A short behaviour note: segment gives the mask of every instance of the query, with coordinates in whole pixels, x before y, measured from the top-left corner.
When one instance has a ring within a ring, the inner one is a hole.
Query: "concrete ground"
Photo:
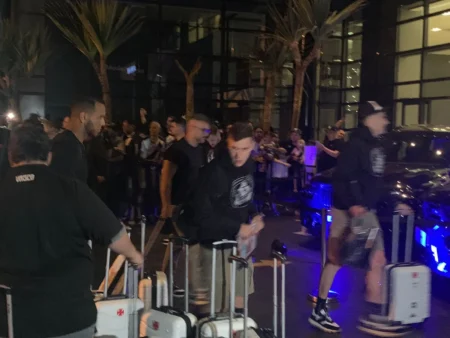
[[[302,237],[295,233],[299,231],[299,223],[293,221],[292,217],[266,218],[266,227],[259,239],[258,247],[255,253],[255,284],[256,292],[250,298],[249,315],[262,327],[272,327],[272,275],[273,271],[269,257],[271,244],[274,239],[278,239],[284,242],[288,248],[288,264],[286,268],[286,338],[323,338],[334,337],[357,338],[370,337],[357,330],[357,319],[361,312],[363,305],[364,271],[347,268],[341,269],[332,289],[340,294],[340,305],[330,313],[333,319],[341,325],[343,330],[342,335],[332,335],[319,332],[309,326],[308,319],[312,308],[307,299],[308,293],[317,287],[320,273],[320,253],[314,239]],[[434,297],[432,301],[432,315],[422,331],[413,332],[407,338],[443,338],[450,337],[450,304]],[[146,271],[160,269],[163,260],[165,247],[162,243],[163,236],[160,236],[151,250],[146,262]],[[96,257],[96,280],[98,285],[102,275],[104,260],[98,249]],[[139,244],[139,229],[133,231],[133,240]],[[151,227],[148,227],[147,233],[151,233]],[[447,288],[450,289],[450,280]]]

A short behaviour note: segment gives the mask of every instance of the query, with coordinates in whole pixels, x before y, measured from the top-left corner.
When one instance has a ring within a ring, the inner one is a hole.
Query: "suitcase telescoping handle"
[[[128,281],[124,281],[124,284],[128,286],[128,296],[132,301],[132,307],[130,316],[131,316],[130,320],[129,331],[129,337],[135,338],[139,338],[139,315],[137,310],[138,292],[139,274],[139,270],[134,265],[130,264],[126,260],[125,264],[127,265],[125,267],[128,271]]]
[[[399,249],[400,224],[400,215],[397,211],[393,216],[392,229],[392,244],[391,263],[394,264],[398,263]],[[407,263],[411,262],[412,258],[413,235],[414,229],[414,214],[407,215],[407,227],[405,245],[405,253],[404,262]]]
[[[233,323],[235,308],[235,302],[236,292],[235,288],[236,280],[236,269],[237,263],[244,268],[244,315],[243,324],[244,334],[243,338],[247,338],[247,334],[248,310],[248,262],[245,258],[239,257],[234,254],[228,257],[228,261],[231,265],[230,276],[231,274],[230,283],[230,302],[229,337],[233,338]]]
[[[287,259],[285,255],[275,250],[273,250],[271,255],[273,259],[274,270],[273,271],[273,280],[274,284],[273,289],[273,325],[274,333],[278,338],[278,296],[277,298],[278,290],[278,270],[278,260],[281,264],[281,338],[285,338],[285,264]]]
[[[215,318],[215,295],[216,289],[215,291],[216,281],[216,269],[217,249],[220,247],[232,246],[232,255],[236,255],[237,251],[237,241],[227,240],[218,241],[213,243],[212,254],[212,275],[211,279],[210,298],[210,318]],[[233,285],[233,279],[231,283]]]
[[[0,285],[0,289],[4,290],[4,291],[6,298],[7,316],[8,334],[8,338],[12,338],[14,337],[13,318],[12,301],[11,288],[7,286],[4,285]]]
[[[183,237],[179,237],[171,236],[169,239],[169,248],[170,252],[169,265],[169,303],[170,307],[173,307],[173,299],[174,295],[173,293],[174,281],[173,272],[174,274],[173,267],[173,258],[174,242],[176,241],[182,243],[185,254],[185,282],[184,280],[185,288],[185,312],[188,313],[189,311],[189,239]]]

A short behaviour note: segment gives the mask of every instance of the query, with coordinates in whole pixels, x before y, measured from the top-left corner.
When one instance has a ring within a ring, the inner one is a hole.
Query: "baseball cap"
[[[368,116],[383,112],[385,112],[385,109],[379,104],[375,101],[368,101],[360,103],[359,108],[359,118],[361,121],[367,118]]]

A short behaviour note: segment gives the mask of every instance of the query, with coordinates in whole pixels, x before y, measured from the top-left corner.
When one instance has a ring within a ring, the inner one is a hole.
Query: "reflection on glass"
[[[422,88],[422,96],[425,97],[440,97],[449,96],[450,82],[450,81],[439,81],[435,82],[429,82],[423,83]]]
[[[417,132],[406,132],[404,133],[391,133],[386,135],[383,141],[386,147],[387,152],[387,162],[402,163],[415,163],[419,162],[435,164],[450,160],[450,143],[446,137],[435,137],[435,134],[425,134]]]
[[[258,43],[258,33],[248,33],[233,31],[229,31],[229,48],[230,56],[235,57],[248,57],[253,52],[256,47]]]
[[[340,92],[339,90],[329,89],[320,89],[319,96],[319,100],[320,102],[331,103],[339,103],[340,101]]]
[[[450,16],[442,15],[436,15],[428,18],[428,29],[426,37],[427,42],[427,46],[433,46],[445,44],[450,43]]]
[[[350,91],[345,91],[344,100],[347,103],[355,103],[359,102],[360,98],[360,92],[357,90],[348,90]]]
[[[344,120],[345,128],[348,129],[357,127],[358,115],[358,106],[356,105],[345,105],[344,108]]]
[[[412,84],[408,85],[402,85],[396,86],[396,99],[407,98],[418,98],[420,93],[420,84]]]
[[[403,82],[420,80],[421,64],[421,54],[414,54],[416,55],[401,56],[397,58],[397,67],[396,82]]]
[[[320,70],[321,70],[320,81],[320,86],[325,87],[336,88],[340,88],[341,86],[341,68],[340,64],[322,64]]]
[[[346,61],[350,62],[358,60],[360,60],[362,55],[362,36],[357,36],[353,38],[347,38],[346,41]]]
[[[450,1],[446,0],[439,0],[435,1],[429,1],[431,2],[429,5],[429,14],[441,12],[446,10],[450,10]],[[446,15],[450,15],[450,14],[448,14]]]
[[[397,51],[405,51],[420,48],[422,47],[423,33],[423,20],[418,20],[412,22],[400,25],[397,28]]]
[[[348,23],[347,30],[347,35],[353,35],[362,32],[363,28],[363,23],[360,21],[352,21]]]
[[[407,5],[403,5],[399,6],[398,11],[397,21],[402,21],[419,17],[424,15],[424,12],[423,1],[422,1]]]
[[[423,79],[435,79],[439,78],[450,77],[450,49],[443,50],[426,52],[425,51],[424,57]]]
[[[342,36],[343,25],[341,22],[338,26],[337,24],[333,31],[330,35],[333,36],[340,36],[338,37]]]
[[[346,65],[345,70],[344,76],[345,76],[344,82],[345,84],[345,88],[356,88],[360,86],[360,80],[361,64],[359,61],[358,63]]]
[[[342,43],[340,39],[329,39],[325,41],[324,42],[322,47],[321,60],[321,61],[326,62],[341,62],[342,60]]]

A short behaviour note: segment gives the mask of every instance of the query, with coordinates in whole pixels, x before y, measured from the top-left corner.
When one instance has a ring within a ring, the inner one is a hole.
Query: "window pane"
[[[396,87],[396,97],[397,99],[406,98],[418,98],[420,93],[420,84],[411,84],[409,85],[401,85]]]
[[[430,14],[440,12],[444,10],[450,9],[450,1],[446,0],[436,0],[438,1],[433,1],[429,6],[429,12]]]
[[[261,14],[253,13],[243,13],[227,12],[230,18],[229,23],[229,28],[233,29],[256,30],[261,30],[265,25],[265,15]]]
[[[422,96],[425,97],[439,97],[450,96],[450,90],[449,92],[450,85],[450,81],[437,81],[439,82],[434,82],[424,83],[422,89]]]
[[[342,60],[342,40],[338,39],[329,39],[324,41],[322,49],[321,61],[326,62],[341,62]]]
[[[397,67],[396,82],[403,82],[420,80],[421,64],[421,57],[420,53],[415,55],[403,56],[397,58]]]
[[[347,105],[343,107],[344,111],[344,118],[345,128],[347,129],[354,128],[357,126],[358,118],[358,106],[356,105]]]
[[[361,59],[362,51],[362,37],[361,35],[353,38],[347,38],[346,41],[346,61],[350,62]]]
[[[359,62],[360,63],[350,64],[346,65],[344,69],[344,87],[347,88],[356,88],[360,86],[360,81],[361,63]]]
[[[409,5],[403,5],[399,6],[398,10],[398,14],[397,21],[401,21],[410,19],[422,16],[424,15],[424,12],[423,1],[420,1],[420,3],[416,3]]]
[[[448,109],[449,106],[450,108],[450,100],[432,100],[430,103],[428,108],[429,110],[430,123],[435,124],[450,125],[450,113]]]
[[[404,105],[404,124],[406,125],[410,125],[419,124],[419,105]]]
[[[397,51],[405,51],[420,48],[422,47],[423,33],[423,20],[414,21],[409,23],[403,24],[398,26],[397,31]]]
[[[340,24],[336,25],[336,26],[331,34],[331,36],[340,36],[338,37],[342,36],[342,34],[343,26],[341,22]]]
[[[363,23],[361,22],[355,21],[351,21],[353,22],[349,22],[347,28],[347,35],[351,35],[356,34],[362,32],[363,27]]]
[[[403,103],[401,102],[397,102],[395,108],[396,108],[395,115],[395,126],[401,126],[402,124],[402,111]]]
[[[229,48],[230,56],[235,57],[248,57],[255,49],[258,43],[258,37],[257,33],[246,33],[240,32],[230,31],[228,36],[229,42]]]
[[[450,77],[450,49],[445,50],[425,52],[424,57],[423,79],[434,79],[446,77]]]
[[[426,38],[427,40],[427,46],[433,46],[445,44],[450,42],[450,16],[446,15],[439,15],[428,18],[428,29]]]
[[[37,114],[42,117],[46,116],[44,112],[45,102],[45,95],[21,95],[19,99],[19,103],[21,116],[24,120],[30,117],[31,114]]]
[[[340,109],[339,105],[321,105],[319,108],[319,123],[318,127],[323,128],[336,123],[338,115]]]
[[[319,100],[320,102],[331,103],[339,103],[340,101],[340,92],[339,90],[327,89],[321,89],[320,92]]]
[[[325,87],[336,88],[340,88],[341,86],[341,65],[339,64],[322,64],[320,68],[321,72],[320,79],[320,86]]]
[[[360,98],[360,94],[359,90],[348,90],[350,91],[345,91],[344,96],[344,102],[347,103],[355,103],[359,102]]]

